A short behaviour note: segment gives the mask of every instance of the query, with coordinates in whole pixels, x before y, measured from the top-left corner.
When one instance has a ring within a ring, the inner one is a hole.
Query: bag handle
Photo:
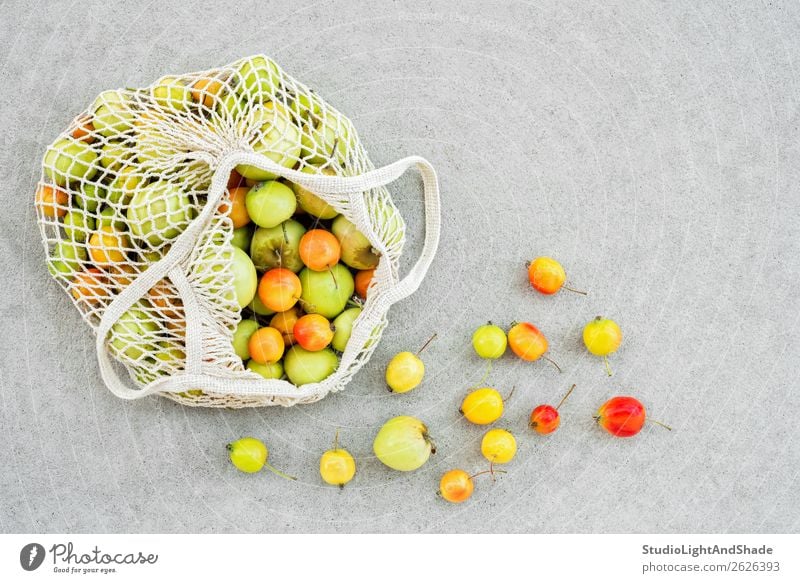
[[[383,167],[352,177],[345,177],[321,175],[312,175],[291,170],[277,173],[317,194],[346,194],[351,195],[351,202],[356,206],[353,210],[356,215],[362,214],[363,222],[369,224],[366,218],[367,213],[362,193],[372,189],[382,187],[398,179],[411,167],[415,166],[421,174],[423,182],[423,197],[425,208],[425,234],[422,252],[416,263],[405,277],[387,293],[387,299],[390,305],[407,297],[416,291],[424,278],[432,262],[439,244],[441,228],[441,207],[438,180],[434,167],[427,160],[419,156],[409,156]]]
[[[96,332],[96,351],[102,379],[108,388],[117,396],[124,399],[136,399],[157,392],[170,391],[169,382],[177,377],[187,376],[198,377],[201,356],[201,331],[189,323],[191,318],[187,309],[186,314],[187,329],[186,334],[187,351],[186,373],[155,380],[142,389],[132,389],[119,376],[109,357],[106,345],[106,337],[117,320],[166,275],[176,284],[184,304],[193,304],[193,292],[176,265],[190,254],[197,239],[212,217],[225,191],[228,176],[235,166],[242,164],[252,165],[281,176],[318,194],[348,194],[355,207],[352,211],[366,222],[367,215],[363,192],[384,186],[396,180],[413,166],[417,167],[423,179],[423,195],[425,206],[425,236],[422,253],[408,274],[386,293],[389,305],[403,299],[417,290],[432,263],[440,239],[441,223],[441,208],[437,175],[432,165],[422,157],[410,156],[385,166],[352,177],[313,175],[285,168],[265,156],[252,152],[239,152],[229,154],[221,159],[212,179],[206,204],[198,215],[181,235],[176,238],[166,255],[134,279],[107,307]]]

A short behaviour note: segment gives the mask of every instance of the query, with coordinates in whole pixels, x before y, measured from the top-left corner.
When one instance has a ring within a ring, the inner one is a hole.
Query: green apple
[[[297,184],[292,183],[292,188],[294,192],[299,206],[309,214],[321,219],[332,219],[339,214],[336,210],[321,198],[309,190]],[[301,172],[309,174],[317,174],[321,173],[328,176],[335,176],[336,174],[331,168],[327,167],[322,169],[312,166],[307,165],[302,168]]]
[[[248,255],[238,247],[232,247],[233,251],[233,257],[232,266],[234,278],[234,287],[237,301],[240,309],[249,305],[253,300],[256,294],[258,281],[256,269],[252,261]]]
[[[258,295],[256,294],[253,299],[253,301],[247,307],[257,315],[267,316],[275,315],[276,311],[272,310],[263,304]]]
[[[275,227],[292,217],[296,210],[297,202],[294,194],[290,188],[284,184],[276,181],[271,180],[254,185],[246,194],[246,206],[248,214],[254,223],[260,227],[268,228]]]
[[[329,113],[326,117],[319,119],[316,123],[312,120],[303,127],[301,142],[303,159],[309,164],[324,164],[331,160],[335,160],[341,165],[346,165],[349,155],[355,146],[355,131],[349,121],[345,118]]]
[[[117,231],[124,231],[128,228],[123,216],[122,217],[122,212],[111,206],[105,206],[100,212],[96,228],[101,229],[106,227],[110,227]]]
[[[405,224],[399,212],[389,203],[384,199],[376,197],[368,200],[368,204],[375,207],[377,211],[375,215],[379,216],[381,236],[386,245],[392,246],[400,243],[405,235]]]
[[[244,61],[237,69],[239,81],[237,88],[244,99],[260,98],[264,102],[271,101],[280,85],[281,79],[280,70],[275,62],[270,59],[260,56]]]
[[[162,259],[164,255],[168,250],[168,245],[166,248],[162,250],[140,251],[139,253],[142,259],[149,263],[156,263]]]
[[[334,334],[331,344],[332,347],[339,352],[344,352],[347,344],[351,336],[353,327],[355,321],[362,312],[362,308],[354,307],[344,311],[333,320]]]
[[[156,347],[146,341],[149,337],[153,339],[159,330],[159,325],[147,312],[139,307],[133,307],[121,315],[112,327],[110,343],[115,353],[133,360],[137,360]]]
[[[153,183],[138,190],[131,199],[127,212],[127,218],[131,233],[143,239],[153,247],[157,247],[166,241],[175,238],[188,226],[193,217],[193,212],[188,195],[181,188],[169,182],[161,181]]]
[[[63,138],[58,140],[47,149],[44,159],[45,172],[58,186],[64,186],[69,182],[88,180],[95,176],[98,169],[97,164],[97,154],[90,144],[74,140],[70,138]]]
[[[298,386],[306,384],[320,382],[332,374],[338,366],[339,360],[335,353],[328,348],[312,352],[304,349],[297,344],[289,349],[284,357],[284,367],[286,375],[291,382]]]
[[[66,214],[63,218],[63,226],[66,236],[73,241],[84,242],[89,235],[89,233],[95,229],[95,222],[94,218],[85,214],[82,210],[74,209]]]
[[[100,150],[99,161],[103,167],[112,172],[117,172],[130,162],[135,155],[135,151],[128,142],[118,141],[109,141],[102,146]]]
[[[79,207],[90,213],[94,213],[97,209],[101,200],[105,198],[106,192],[103,186],[90,182],[82,182],[79,190],[74,193],[74,199]]]
[[[186,353],[178,347],[171,346],[169,342],[164,341],[158,344],[159,351],[154,356],[157,369],[161,370],[168,373],[172,373],[185,367]]]
[[[87,249],[83,244],[72,241],[62,241],[57,243],[50,256],[49,271],[54,275],[71,275],[80,269],[83,263],[87,262],[88,256]]]
[[[379,256],[373,251],[372,245],[365,235],[358,231],[354,224],[342,215],[339,215],[333,222],[331,228],[332,233],[337,237],[341,246],[341,260],[350,267],[357,270],[363,270],[375,268],[378,264],[379,260]]]
[[[151,88],[151,95],[156,102],[163,108],[178,111],[186,111],[193,102],[191,95],[191,89],[179,80],[173,77],[165,77],[160,80],[159,83]]]
[[[250,255],[257,269],[264,270],[280,267],[288,269],[296,273],[300,271],[304,266],[299,254],[299,248],[300,240],[307,231],[297,220],[289,219],[274,227],[270,228],[258,227],[253,235],[250,247]]]
[[[107,198],[111,203],[120,204],[127,204],[139,187],[143,185],[144,177],[136,166],[126,166],[119,171],[114,179],[109,186]]]
[[[118,91],[111,90],[104,92],[98,96],[91,109],[93,115],[92,123],[96,131],[105,137],[117,136],[126,132],[131,128],[135,116],[131,109],[129,101]]]
[[[380,429],[373,443],[373,450],[379,460],[387,466],[398,471],[413,471],[422,466],[429,458],[434,449],[432,441],[429,436],[427,427],[418,419],[408,416],[398,416],[387,421]]]
[[[261,107],[252,119],[243,120],[250,124],[255,124],[260,127],[256,142],[252,144],[254,152],[265,156],[277,164],[286,168],[293,168],[299,160],[301,151],[301,133],[299,128],[293,123],[290,115],[282,105],[271,102]],[[278,178],[275,174],[247,164],[240,164],[235,168],[242,176],[248,179],[263,181]]]
[[[295,118],[298,123],[305,123],[311,121],[315,121],[320,118],[322,111],[320,99],[311,89],[308,92],[300,93],[291,101],[290,109]]]
[[[350,271],[339,262],[329,270],[316,272],[306,268],[300,272],[299,277],[301,282],[302,290],[300,302],[303,309],[306,313],[315,313],[331,319],[339,315],[345,308],[354,291],[354,280]]]
[[[232,342],[235,353],[244,361],[248,360],[250,356],[248,345],[250,338],[259,328],[258,322],[254,320],[242,319],[234,332]]]
[[[280,361],[268,364],[261,364],[251,360],[247,364],[247,369],[260,375],[266,379],[280,379],[284,373],[284,369],[283,365]]]
[[[220,99],[217,108],[218,113],[223,119],[234,120],[244,111],[244,107],[238,95],[232,92],[228,92]]]
[[[252,225],[248,224],[233,231],[232,242],[233,245],[247,252],[249,251],[253,234],[253,230]]]

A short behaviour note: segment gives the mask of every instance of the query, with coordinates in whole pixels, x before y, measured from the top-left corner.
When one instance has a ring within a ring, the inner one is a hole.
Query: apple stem
[[[606,370],[609,377],[612,376],[612,371],[610,367],[609,361],[607,357],[608,356],[603,356]]]
[[[334,451],[338,450],[339,440],[339,429],[337,428],[335,435],[334,441],[333,448]]]
[[[543,358],[553,365],[558,371],[559,373],[563,372],[561,368],[555,361],[550,358],[546,356],[543,356]]]
[[[336,150],[336,148],[338,144],[339,139],[338,134],[337,134],[334,139],[330,154],[329,153],[329,158],[332,159]]]
[[[436,452],[436,446],[434,441],[431,437],[426,428],[422,433],[422,436],[425,442],[429,444],[431,447],[431,454],[435,454]]]
[[[507,471],[503,470],[484,470],[470,476],[469,477],[470,479],[474,479],[475,477],[489,473],[507,473]]]
[[[279,470],[268,463],[265,463],[265,467],[277,475],[285,479],[290,480],[297,480],[297,478],[293,476],[287,474]]]
[[[289,243],[288,236],[286,229],[285,223],[284,221],[281,225],[285,244],[287,244]]]
[[[583,291],[572,288],[564,284],[563,289],[564,289],[569,291],[580,295],[587,296],[588,292]]]
[[[434,333],[423,345],[417,352],[416,355],[419,356],[428,346],[433,340],[437,338],[438,333]]]
[[[493,363],[494,361],[492,359],[488,360],[488,361],[486,370],[481,378],[478,383],[469,388],[476,388],[484,384],[488,377],[492,369]]]
[[[572,393],[576,387],[576,384],[573,384],[569,390],[560,401],[556,407],[555,408],[557,411]]]
[[[508,401],[513,395],[515,390],[515,386],[513,386],[512,389],[508,395],[503,399],[502,399],[504,403]]]
[[[655,420],[647,420],[650,421],[652,423],[654,423],[670,431],[672,431],[672,427],[662,422]]]
[[[328,270],[332,277],[335,285],[335,287],[338,291],[338,283],[336,279],[336,277],[333,271],[331,266],[328,266]]]

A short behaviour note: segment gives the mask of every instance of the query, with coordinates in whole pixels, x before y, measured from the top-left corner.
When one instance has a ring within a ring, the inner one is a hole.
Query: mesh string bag
[[[371,355],[385,327],[389,306],[417,290],[430,265],[439,242],[440,206],[436,172],[424,158],[412,156],[377,169],[370,162],[352,123],[313,91],[291,77],[269,58],[259,54],[213,70],[161,78],[148,88],[105,91],[46,150],[34,201],[50,273],[69,295],[95,334],[99,370],[108,389],[125,400],[158,394],[190,406],[243,407],[312,403],[332,391],[341,390]],[[284,379],[267,379],[247,369],[232,347],[233,334],[242,317],[237,286],[231,189],[228,182],[234,168],[251,182],[277,180],[341,214],[371,245],[369,252],[379,257],[367,298],[334,372],[322,381],[297,386]],[[402,279],[398,265],[405,241],[405,225],[385,186],[413,167],[421,173],[425,208],[425,238],[420,258]]]

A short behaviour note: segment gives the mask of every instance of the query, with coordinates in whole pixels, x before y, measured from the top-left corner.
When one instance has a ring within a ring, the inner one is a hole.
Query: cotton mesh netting
[[[414,290],[427,269],[438,238],[438,190],[425,201],[437,238],[427,260],[401,290],[397,266],[405,239],[405,225],[384,186],[414,163],[422,169],[426,193],[437,189],[435,175],[424,160],[417,158],[375,171],[350,121],[265,56],[253,56],[215,70],[165,77],[146,88],[105,91],[47,149],[36,194],[36,208],[50,271],[98,335],[98,354],[105,383],[119,396],[134,399],[154,392],[189,405],[239,407],[312,402],[343,387],[370,356],[384,328],[389,305]],[[246,369],[230,343],[240,318],[254,316],[248,309],[240,310],[234,286],[230,173],[234,167],[253,181],[280,180],[295,190],[307,189],[344,216],[365,235],[380,258],[368,296],[335,372],[323,381],[297,387],[286,380],[266,379]],[[130,382],[123,382],[106,360],[109,354],[129,372]]]

